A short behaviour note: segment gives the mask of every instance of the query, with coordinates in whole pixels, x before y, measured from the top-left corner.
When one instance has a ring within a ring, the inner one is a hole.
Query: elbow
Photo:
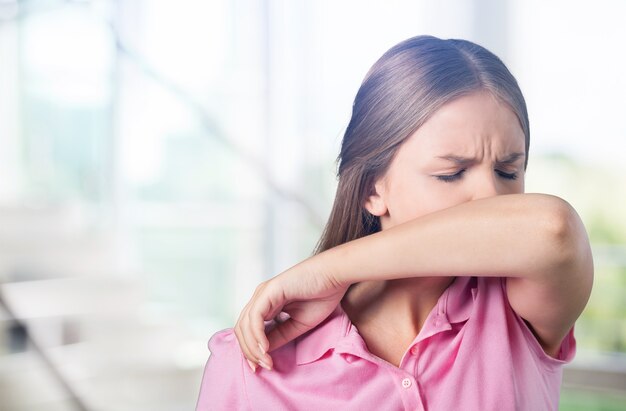
[[[561,251],[556,254],[563,254],[563,258],[569,256],[576,242],[576,238],[580,235],[580,219],[578,215],[571,205],[563,199],[549,195],[543,202],[539,219],[545,238],[556,248],[555,251]]]
[[[564,200],[553,196],[544,196],[540,219],[544,238],[547,242],[545,250],[549,251],[551,264],[562,272],[569,272],[569,276],[575,273],[587,277],[591,282],[593,273],[593,266],[590,246],[586,230],[578,214],[572,206]]]

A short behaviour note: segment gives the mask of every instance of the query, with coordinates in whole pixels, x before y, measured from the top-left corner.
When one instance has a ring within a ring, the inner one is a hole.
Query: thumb
[[[295,339],[301,335],[311,330],[315,326],[309,326],[297,321],[292,318],[290,318],[282,322],[277,322],[275,327],[274,327],[267,332],[267,338],[269,342],[269,352],[270,352],[278,348]]]

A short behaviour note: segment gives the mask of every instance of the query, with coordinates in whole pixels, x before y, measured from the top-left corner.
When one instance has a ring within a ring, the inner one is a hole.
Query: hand
[[[347,290],[349,284],[342,284],[319,270],[313,269],[312,257],[273,278],[260,284],[256,289],[251,299],[242,311],[236,324],[234,330],[240,346],[254,373],[257,364],[269,370],[274,366],[271,357],[268,353],[292,340],[317,326],[333,312]],[[268,330],[266,334],[264,321],[276,319],[275,327]]]

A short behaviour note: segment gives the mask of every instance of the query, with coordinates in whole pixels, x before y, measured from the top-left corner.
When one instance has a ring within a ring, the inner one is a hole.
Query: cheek
[[[513,194],[521,194],[525,192],[526,190],[526,181],[524,177],[526,176],[526,172],[524,171],[525,172],[521,172],[517,182],[517,185],[515,187],[515,193],[510,193]]]
[[[505,180],[501,180],[499,190],[500,194],[519,194],[524,193],[525,189],[525,184],[524,173],[519,173],[519,174],[517,179],[512,181]]]
[[[519,194],[524,193],[525,189],[524,187],[524,183],[523,181],[516,184],[506,193],[509,194]]]
[[[429,194],[425,199],[425,214],[445,209],[469,201],[470,199],[464,190],[459,189],[459,187],[455,187],[455,183],[447,183],[436,181],[429,190]]]
[[[398,182],[397,180],[394,185],[389,187],[385,197],[385,202],[388,214],[385,219],[388,222],[385,224],[388,228],[411,220],[421,216],[427,213],[430,206],[431,195],[424,188],[419,181],[414,180],[410,182],[406,181]]]
[[[398,224],[404,222],[447,208],[460,204],[467,201],[467,196],[463,194],[463,190],[455,190],[452,184],[447,184],[428,177],[423,179],[419,179],[410,185],[396,186],[396,193],[401,194],[394,197],[396,201],[389,204],[389,213],[394,224]]]

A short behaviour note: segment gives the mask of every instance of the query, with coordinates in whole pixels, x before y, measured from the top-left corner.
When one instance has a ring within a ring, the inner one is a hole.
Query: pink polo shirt
[[[557,410],[562,376],[562,365],[573,358],[575,351],[573,328],[563,342],[557,359],[547,356],[526,324],[511,308],[506,297],[506,278],[458,277],[441,296],[418,334],[403,356],[399,368],[371,354],[359,333],[340,306],[318,327],[272,353],[275,368],[269,372],[260,368],[253,374],[245,361],[232,330],[228,329],[215,334],[208,343],[211,355],[206,365],[196,410],[415,410],[446,411],[450,410],[485,411],[527,410],[532,411]]]

